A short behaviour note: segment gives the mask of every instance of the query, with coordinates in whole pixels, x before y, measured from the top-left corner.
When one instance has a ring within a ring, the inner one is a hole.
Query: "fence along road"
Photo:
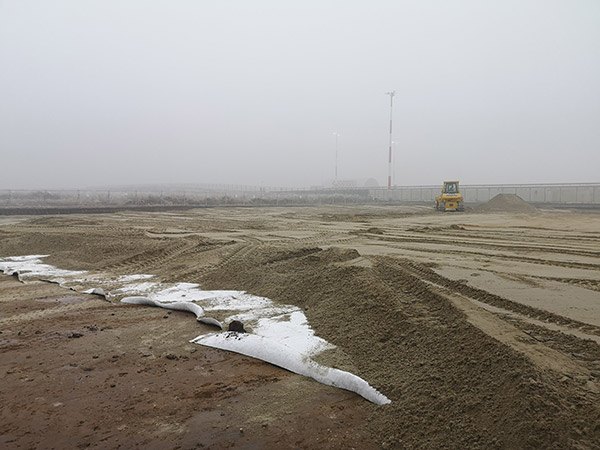
[[[498,194],[516,194],[527,202],[541,204],[561,204],[600,205],[600,183],[581,183],[579,184],[518,184],[478,185],[461,185],[460,189],[466,203],[482,203],[488,201]],[[369,195],[375,199],[383,201],[428,202],[433,202],[436,196],[440,195],[441,189],[441,184],[437,186],[405,186],[388,189],[379,188],[369,190]]]

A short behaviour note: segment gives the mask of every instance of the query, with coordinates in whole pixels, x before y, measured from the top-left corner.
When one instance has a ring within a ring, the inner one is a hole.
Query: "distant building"
[[[349,188],[355,188],[359,185],[358,184],[356,180],[336,180],[332,183],[333,188],[342,188],[340,189]]]
[[[331,187],[334,188],[341,189],[364,188],[378,188],[380,183],[374,178],[369,178],[367,179],[354,179],[340,180],[332,181]]]

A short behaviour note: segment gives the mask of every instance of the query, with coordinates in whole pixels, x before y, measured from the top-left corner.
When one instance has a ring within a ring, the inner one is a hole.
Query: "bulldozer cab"
[[[457,194],[459,193],[458,182],[452,181],[448,181],[450,182],[444,182],[444,184],[442,192],[446,194]]]

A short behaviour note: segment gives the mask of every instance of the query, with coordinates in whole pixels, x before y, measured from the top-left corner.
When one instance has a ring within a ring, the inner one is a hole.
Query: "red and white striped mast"
[[[392,124],[393,102],[393,98],[395,95],[395,91],[385,93],[390,96],[390,119],[389,142],[389,154],[388,175],[388,189],[391,189],[392,185]]]
[[[338,177],[338,139],[341,133],[337,132],[333,132],[333,136],[334,134],[336,138],[335,145],[335,171],[334,186],[337,187]]]

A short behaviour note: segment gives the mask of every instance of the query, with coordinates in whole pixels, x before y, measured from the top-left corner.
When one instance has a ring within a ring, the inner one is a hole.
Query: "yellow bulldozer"
[[[436,198],[435,209],[441,211],[464,211],[464,207],[463,198],[459,190],[459,181],[444,181],[441,195]]]

